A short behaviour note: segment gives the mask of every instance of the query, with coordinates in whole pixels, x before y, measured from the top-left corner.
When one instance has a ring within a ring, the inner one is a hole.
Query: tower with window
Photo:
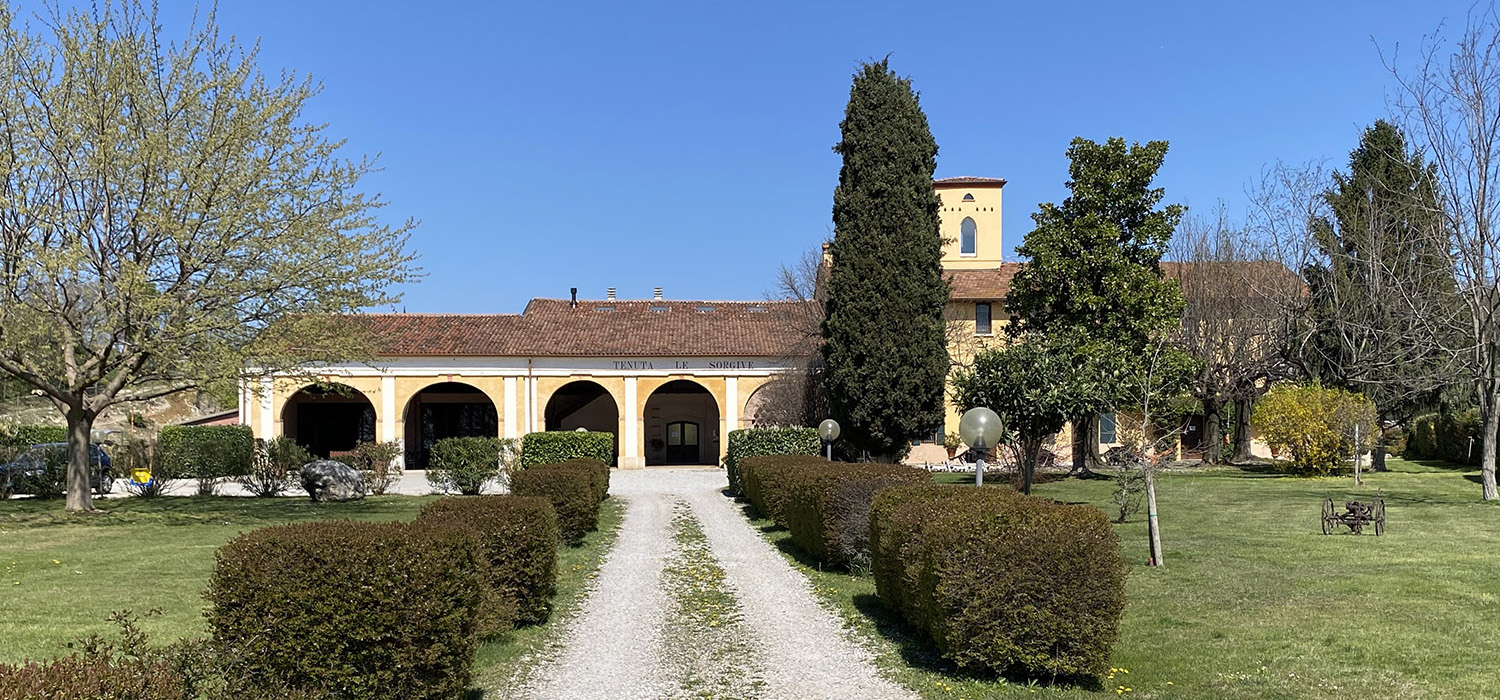
[[[940,234],[944,240],[942,264],[946,270],[998,268],[1003,260],[1003,246],[1001,232],[1001,193],[1006,180],[998,178],[953,177],[934,180],[934,188],[940,199]]]

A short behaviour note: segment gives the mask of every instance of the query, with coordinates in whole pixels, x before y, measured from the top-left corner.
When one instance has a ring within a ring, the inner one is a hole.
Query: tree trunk
[[[1237,463],[1253,461],[1256,457],[1253,453],[1251,417],[1254,405],[1254,398],[1240,398],[1235,401],[1235,411],[1236,415],[1233,452],[1232,461]]]
[[[67,412],[68,432],[68,455],[69,461],[66,479],[66,512],[86,512],[94,510],[91,482],[92,463],[90,452],[90,437],[95,416],[84,409],[72,409]]]
[[[1381,472],[1387,471],[1386,462],[1386,434],[1384,430],[1380,430],[1375,446],[1371,453],[1372,460],[1371,465],[1372,471]]]
[[[1221,403],[1215,398],[1206,398],[1201,401],[1204,413],[1204,431],[1201,444],[1202,460],[1204,464],[1220,464],[1222,460],[1222,445],[1223,439],[1221,431]]]
[[[1484,428],[1481,450],[1481,481],[1484,501],[1500,500],[1500,491],[1497,491],[1496,476],[1496,441],[1500,428],[1500,408],[1497,404],[1500,400],[1500,384],[1492,388],[1487,388],[1489,398],[1484,413]]]
[[[1072,422],[1073,427],[1072,436],[1072,450],[1073,460],[1070,473],[1080,474],[1085,476],[1092,475],[1090,460],[1091,455],[1097,452],[1097,417],[1090,415],[1083,415],[1075,418]]]
[[[1148,514],[1149,554],[1151,566],[1165,566],[1162,556],[1154,478],[1155,466],[1148,466],[1146,473],[1146,491]]]
[[[1041,439],[1029,438],[1023,441],[1024,458],[1022,467],[1023,479],[1022,493],[1029,495],[1033,484],[1035,471],[1042,445]]]

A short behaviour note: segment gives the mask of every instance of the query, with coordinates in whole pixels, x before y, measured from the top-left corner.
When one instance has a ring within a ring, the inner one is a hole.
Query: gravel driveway
[[[661,657],[662,649],[692,648],[692,639],[663,639],[663,633],[692,636],[693,631],[666,624],[669,595],[664,589],[662,573],[678,550],[671,525],[674,504],[687,502],[724,573],[724,586],[739,602],[747,655],[730,663],[753,665],[757,683],[736,696],[774,700],[833,698],[908,699],[916,696],[880,676],[867,651],[851,638],[842,620],[818,602],[808,582],[748,523],[735,502],[720,493],[725,481],[722,470],[651,469],[613,472],[611,493],[628,504],[616,544],[604,561],[589,597],[569,626],[561,652],[532,672],[525,697],[568,699],[667,698],[683,695],[685,685],[673,670],[683,666]]]

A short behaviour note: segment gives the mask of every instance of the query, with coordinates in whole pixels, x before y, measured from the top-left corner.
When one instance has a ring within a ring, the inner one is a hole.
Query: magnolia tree
[[[248,366],[270,371],[361,357],[366,344],[341,314],[397,301],[391,287],[415,276],[405,244],[410,222],[391,226],[376,217],[382,201],[360,191],[360,181],[374,167],[368,159],[348,160],[321,125],[305,123],[301,112],[320,87],[307,78],[260,73],[255,50],[221,38],[212,13],[178,43],[161,42],[155,10],[131,0],[65,13],[56,9],[36,30],[0,4],[0,290],[0,370],[21,380],[48,398],[67,420],[70,459],[66,506],[69,511],[92,510],[87,443],[95,419],[111,406],[234,379]]]

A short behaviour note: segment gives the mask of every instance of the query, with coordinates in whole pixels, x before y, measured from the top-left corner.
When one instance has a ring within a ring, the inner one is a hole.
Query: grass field
[[[870,639],[882,666],[925,698],[1064,697],[1126,696],[1144,698],[1500,698],[1500,593],[1496,593],[1500,564],[1500,508],[1480,502],[1476,474],[1393,459],[1390,472],[1370,474],[1358,490],[1350,478],[1303,479],[1232,469],[1163,475],[1158,487],[1166,567],[1147,568],[1145,517],[1138,515],[1117,528],[1129,564],[1128,601],[1113,664],[1122,669],[1099,690],[1016,685],[964,676],[941,663],[929,646],[880,604],[871,578],[819,571],[800,558],[785,533],[760,520],[759,525],[808,573],[819,593]],[[1386,536],[1323,536],[1319,528],[1320,503],[1328,495],[1338,501],[1371,496],[1379,489],[1387,500],[1389,529]],[[1060,501],[1095,504],[1114,516],[1111,480],[1068,480],[1039,485],[1034,493]],[[970,477],[944,474],[940,479],[958,482]]]
[[[141,615],[140,624],[156,644],[205,633],[203,590],[213,566],[215,549],[241,533],[272,525],[316,519],[349,519],[371,521],[411,520],[431,497],[381,496],[348,503],[316,504],[301,498],[256,499],[212,498],[108,499],[97,504],[106,512],[82,516],[63,515],[60,501],[0,500],[0,662],[50,658],[67,652],[64,644],[91,633],[113,637],[119,628],[105,620],[112,611],[127,609]],[[601,506],[599,531],[588,536],[581,547],[564,547],[559,553],[559,577],[552,621],[563,620],[573,611],[612,541],[624,508],[613,498]],[[476,664],[475,684],[492,687],[522,671],[530,653],[554,642],[558,626],[550,623],[516,630],[480,646]],[[149,617],[143,614],[154,609],[163,614]]]

